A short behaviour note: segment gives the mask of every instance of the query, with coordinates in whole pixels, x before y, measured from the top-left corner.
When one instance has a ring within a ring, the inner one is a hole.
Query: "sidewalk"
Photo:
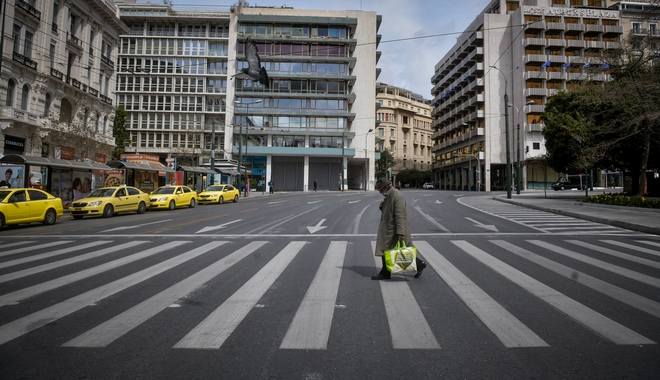
[[[518,195],[513,193],[511,199],[506,199],[506,194],[499,195],[492,197],[496,200],[525,207],[554,213],[614,226],[645,233],[660,235],[660,209],[651,209],[595,204],[581,202],[585,197],[585,192],[576,190],[557,191],[549,190],[545,192],[541,190],[527,190]],[[594,188],[594,192],[590,190],[589,195],[597,195],[609,191],[602,189]]]

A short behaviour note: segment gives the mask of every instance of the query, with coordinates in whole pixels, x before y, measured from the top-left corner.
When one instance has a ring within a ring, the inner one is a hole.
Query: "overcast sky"
[[[248,1],[249,5],[268,6],[285,6],[300,9],[356,10],[373,11],[382,16],[382,23],[378,32],[382,37],[378,50],[383,52],[377,66],[382,69],[378,81],[408,89],[430,100],[432,86],[430,81],[435,65],[449,50],[455,43],[457,37],[475,18],[491,0],[332,0],[262,0],[260,1]],[[174,9],[206,10],[227,10],[236,1],[216,0],[171,0]],[[154,3],[161,3],[157,0],[150,0]],[[411,40],[393,41],[407,38]],[[441,36],[423,38],[437,35]]]

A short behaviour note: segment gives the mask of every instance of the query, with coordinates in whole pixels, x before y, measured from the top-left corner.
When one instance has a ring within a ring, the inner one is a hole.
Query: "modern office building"
[[[437,64],[432,78],[434,143],[433,152],[437,158],[434,176],[442,189],[475,189],[478,183],[484,190],[505,190],[507,185],[506,172],[507,163],[512,164],[514,174],[519,162],[522,170],[522,188],[540,188],[547,182],[555,180],[559,175],[545,166],[542,159],[545,153],[540,116],[550,96],[564,89],[569,89],[585,80],[604,81],[610,80],[608,59],[619,47],[624,31],[619,10],[600,0],[544,0],[530,1],[492,0],[457,40],[456,44]]]
[[[130,28],[130,32],[122,36],[118,80],[118,103],[125,106],[129,114],[128,129],[132,138],[129,150],[178,160],[189,165],[209,165],[214,137],[216,158],[236,162],[252,180],[272,181],[276,190],[307,191],[316,179],[319,189],[340,190],[342,178],[345,188],[373,188],[374,162],[375,90],[379,17],[374,12],[301,10],[283,7],[234,6],[227,12],[173,10],[169,5],[117,1],[120,17]],[[270,78],[268,86],[232,76],[245,66],[244,44],[248,36],[257,44],[261,61]]]
[[[30,157],[40,157],[102,163],[108,161],[115,145],[112,130],[115,111],[115,65],[119,35],[127,33],[129,29],[118,19],[116,6],[110,0],[70,0],[64,1],[8,0],[3,2],[2,17],[2,47],[0,97],[0,154],[4,156],[11,154]],[[38,165],[32,169],[39,171]]]
[[[388,150],[394,158],[396,163],[388,166],[392,168],[392,174],[395,175],[402,170],[410,169],[425,170],[432,170],[432,134],[431,101],[406,89],[382,83],[376,83],[376,100],[377,104],[376,117],[377,122],[376,133],[376,151]]]

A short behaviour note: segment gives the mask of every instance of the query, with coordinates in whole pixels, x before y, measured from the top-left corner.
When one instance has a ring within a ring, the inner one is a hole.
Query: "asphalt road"
[[[470,379],[656,379],[660,369],[660,236],[648,235],[493,201],[488,194],[404,189],[414,243],[429,266],[419,280],[406,273],[381,282],[369,279],[380,268],[372,253],[382,196],[374,192],[291,193],[242,199],[235,203],[80,220],[65,218],[53,226],[26,226],[0,231],[0,378],[5,379]]]

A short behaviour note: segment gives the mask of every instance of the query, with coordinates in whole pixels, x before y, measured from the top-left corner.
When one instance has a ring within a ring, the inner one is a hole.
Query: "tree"
[[[389,150],[385,149],[385,150],[380,151],[380,159],[376,161],[375,172],[375,176],[378,178],[383,178],[388,177],[387,169],[392,167],[396,164],[396,160],[392,154]]]
[[[113,143],[113,139],[109,136],[103,135],[100,131],[103,116],[99,113],[89,111],[89,108],[84,107],[79,107],[78,111],[73,118],[65,115],[58,115],[54,114],[47,118],[42,119],[43,129],[48,133],[43,135],[48,137],[49,142],[44,142],[41,144],[53,144],[57,150],[66,147],[74,148],[74,160],[79,161],[92,160],[97,153],[106,155],[110,155]]]
[[[127,143],[131,141],[128,133],[126,129],[126,123],[127,113],[122,105],[117,108],[116,111],[113,128],[113,135],[115,139],[115,147],[112,153],[112,160],[119,160],[121,156],[125,151]]]
[[[400,171],[397,175],[397,181],[409,184],[415,187],[421,187],[421,184],[427,182],[432,182],[432,174],[430,170],[422,171],[415,169],[407,169]]]

